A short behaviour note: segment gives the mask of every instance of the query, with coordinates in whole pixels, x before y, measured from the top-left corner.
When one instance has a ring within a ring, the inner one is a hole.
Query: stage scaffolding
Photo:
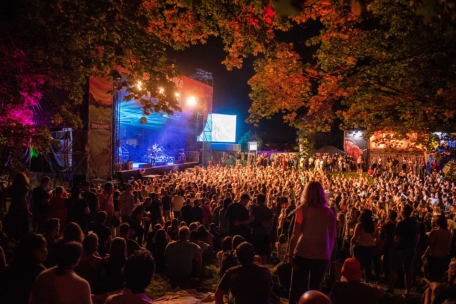
[[[123,162],[121,152],[120,129],[120,105],[122,101],[119,93],[117,91],[113,97],[113,135],[112,139],[113,155],[112,159],[113,161],[113,177],[118,172],[122,170],[122,164]]]

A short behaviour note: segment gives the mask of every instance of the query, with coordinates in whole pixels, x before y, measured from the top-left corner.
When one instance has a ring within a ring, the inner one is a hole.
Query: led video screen
[[[204,130],[197,138],[198,141],[211,142],[223,142],[225,143],[236,142],[236,120],[237,116],[235,115],[212,114],[208,114],[208,116]]]
[[[236,120],[237,116],[235,115],[212,114],[212,142],[236,142]]]

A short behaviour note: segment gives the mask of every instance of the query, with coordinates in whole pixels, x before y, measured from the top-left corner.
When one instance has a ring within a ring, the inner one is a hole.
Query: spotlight
[[[139,91],[140,90],[142,89],[142,84],[144,84],[140,81],[138,81],[137,85],[136,85]]]
[[[176,92],[175,95],[177,97],[181,96],[180,95],[179,92]]]
[[[164,89],[161,87],[157,88],[159,89],[159,93],[162,94],[164,93]]]
[[[191,106],[195,106],[197,103],[196,98],[192,96],[187,99],[187,104]]]

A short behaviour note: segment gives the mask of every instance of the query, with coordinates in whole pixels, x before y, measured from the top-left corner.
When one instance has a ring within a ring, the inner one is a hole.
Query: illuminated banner
[[[394,133],[388,132],[377,131],[370,137],[369,144],[369,149],[384,149],[388,146],[382,142],[388,141],[389,145],[397,150],[405,150],[410,149],[419,150],[423,150],[422,145],[418,145],[414,146],[410,144],[410,140],[406,139],[400,140],[394,140],[390,139]],[[409,139],[416,140],[417,138],[417,133],[411,133],[407,135]]]
[[[364,132],[362,131],[351,130],[349,131],[344,131],[344,151],[348,154],[352,156],[352,158],[356,160],[361,154],[366,161],[367,157],[367,146],[368,148],[367,140],[364,139]]]

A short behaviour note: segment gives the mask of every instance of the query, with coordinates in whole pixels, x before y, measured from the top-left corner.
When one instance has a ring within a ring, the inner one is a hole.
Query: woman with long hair
[[[336,217],[334,213],[327,205],[327,199],[323,187],[319,182],[311,181],[306,186],[301,197],[301,205],[295,209],[295,220],[288,253],[288,259],[293,268],[291,285],[289,303],[294,304],[297,302],[302,294],[309,290],[319,290],[326,271],[330,265],[330,261],[336,238]]]
[[[177,241],[178,237],[179,223],[177,219],[173,219],[171,222],[171,226],[167,228],[167,233],[172,240]]]
[[[360,261],[361,265],[365,272],[365,277],[366,283],[370,283],[372,268],[372,264],[373,258],[376,242],[375,236],[377,235],[377,228],[372,218],[372,211],[368,209],[364,209],[361,214],[355,227],[354,234],[351,240],[353,244],[353,251],[354,257]]]
[[[53,248],[49,253],[46,260],[45,265],[48,268],[55,266],[57,262],[57,257],[59,248],[64,244],[73,241],[82,244],[84,238],[84,234],[78,224],[73,222],[69,222],[66,226],[63,231],[63,232]]]
[[[155,263],[157,268],[157,272],[162,272],[167,269],[166,268],[165,250],[167,245],[168,245],[168,240],[167,235],[164,229],[162,228],[158,230],[157,230],[154,237],[153,242],[154,243],[153,250],[153,254],[155,259]]]
[[[428,264],[429,280],[432,282],[440,281],[442,278],[451,260],[450,255],[452,236],[451,232],[448,228],[448,222],[445,216],[435,212],[432,221],[434,229],[431,230],[427,241],[428,246],[422,257],[423,261],[427,257]]]
[[[108,258],[104,260],[106,261],[102,266],[102,275],[100,280],[99,291],[100,293],[104,293],[111,292],[122,289],[124,284],[124,280],[122,272],[122,268],[124,267],[127,257],[127,247],[126,243],[125,238],[115,237],[111,244],[111,249]]]
[[[101,264],[103,260],[99,255],[97,251],[98,245],[98,236],[94,233],[92,233],[87,235],[84,239],[82,244],[83,248],[82,254],[79,262],[77,266],[75,267],[74,272],[84,279],[88,281],[90,285],[92,293],[96,293],[97,289],[99,269]]]

